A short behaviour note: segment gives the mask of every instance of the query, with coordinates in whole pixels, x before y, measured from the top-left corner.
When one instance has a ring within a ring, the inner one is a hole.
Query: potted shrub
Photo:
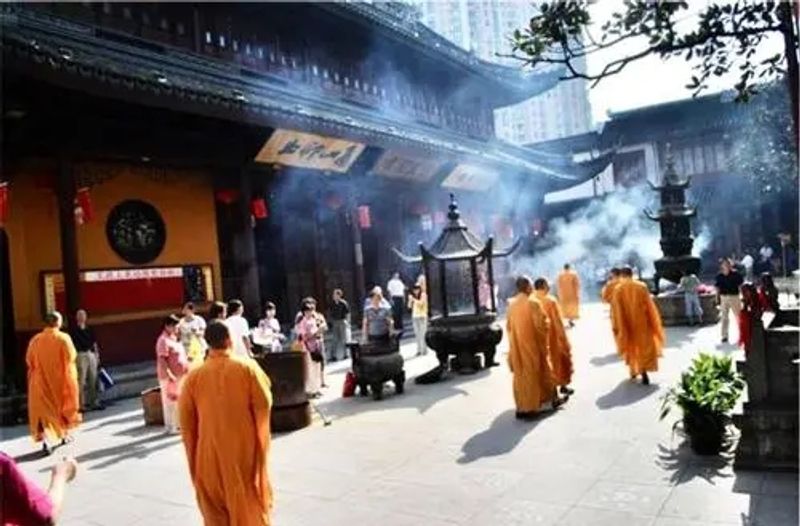
[[[731,421],[730,414],[736,404],[745,384],[744,380],[733,368],[732,358],[702,353],[693,360],[692,366],[681,375],[680,383],[669,390],[663,399],[660,419],[665,419],[673,406],[678,406],[683,412],[683,429],[689,438],[691,447],[694,452],[701,455],[717,455],[726,444],[727,427]]]

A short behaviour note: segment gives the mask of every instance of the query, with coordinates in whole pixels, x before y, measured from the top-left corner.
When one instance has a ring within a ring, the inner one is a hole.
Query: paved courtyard
[[[575,394],[565,408],[534,423],[515,421],[509,373],[505,366],[431,386],[408,385],[404,396],[389,395],[384,401],[340,398],[343,370],[331,375],[331,389],[318,405],[334,421],[325,428],[318,419],[309,429],[274,437],[270,465],[275,494],[273,521],[277,526],[334,525],[568,525],[683,526],[732,525],[797,526],[797,475],[731,471],[730,457],[709,460],[693,456],[672,431],[672,422],[658,422],[659,399],[699,350],[739,355],[737,348],[718,344],[718,327],[668,329],[668,347],[649,387],[628,382],[626,370],[615,354],[606,312],[600,305],[588,305],[580,322],[570,333],[575,365]],[[77,478],[68,490],[63,524],[70,526],[201,525],[179,438],[143,426],[139,400],[127,400],[101,413],[91,414],[71,445],[56,452],[74,455],[82,465]],[[33,448],[24,428],[3,428],[2,450],[20,457]],[[45,485],[53,459],[23,459],[22,469]],[[411,378],[433,366],[435,359],[430,356],[406,361],[406,368]]]

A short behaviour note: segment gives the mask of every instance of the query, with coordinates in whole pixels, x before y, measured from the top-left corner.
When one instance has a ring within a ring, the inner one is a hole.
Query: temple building
[[[558,72],[525,72],[484,62],[434,33],[394,4],[327,3],[229,4],[95,3],[6,4],[0,8],[3,61],[3,158],[0,245],[3,286],[3,350],[3,371],[23,371],[22,353],[46,311],[56,308],[71,316],[78,307],[88,309],[108,366],[151,359],[160,319],[191,299],[203,313],[211,300],[242,298],[251,321],[260,316],[265,300],[277,302],[283,322],[292,319],[302,297],[313,295],[324,302],[333,287],[343,288],[349,299],[361,297],[371,284],[382,284],[400,263],[390,249],[428,241],[445,221],[446,194],[457,192],[466,219],[478,233],[494,233],[501,248],[537,220],[544,194],[590,179],[600,168],[597,163],[575,163],[570,156],[519,147],[495,139],[492,111],[549,90],[558,82]],[[521,188],[527,193],[511,207],[500,207],[494,196],[519,194]]]
[[[613,112],[598,130],[561,139],[530,145],[540,151],[548,151],[560,155],[571,155],[576,162],[583,162],[613,150],[612,164],[594,177],[574,187],[548,194],[545,198],[545,219],[567,216],[573,211],[616,190],[644,184],[648,181],[657,187],[664,183],[668,155],[672,156],[676,174],[692,178],[687,198],[698,210],[693,226],[696,235],[703,228],[710,234],[710,241],[704,252],[704,272],[715,273],[718,258],[748,252],[752,255],[764,243],[772,244],[777,254],[780,246],[777,236],[780,232],[797,232],[797,207],[796,178],[794,192],[763,188],[736,165],[734,151],[750,138],[739,130],[752,126],[751,113],[760,110],[755,101],[745,104],[735,103],[730,93],[723,92],[619,112]]]

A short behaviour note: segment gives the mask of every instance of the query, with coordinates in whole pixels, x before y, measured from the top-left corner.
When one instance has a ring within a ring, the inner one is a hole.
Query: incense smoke
[[[589,204],[566,217],[552,220],[544,237],[536,246],[533,256],[517,258],[512,264],[513,272],[545,276],[553,281],[565,263],[570,263],[583,279],[585,289],[594,290],[605,280],[609,269],[614,266],[631,265],[643,276],[651,276],[654,270],[653,262],[661,256],[659,225],[644,215],[644,209],[657,209],[657,194],[643,185],[634,188],[622,189],[593,200]],[[700,254],[710,243],[710,232],[703,226],[695,240],[693,253]]]

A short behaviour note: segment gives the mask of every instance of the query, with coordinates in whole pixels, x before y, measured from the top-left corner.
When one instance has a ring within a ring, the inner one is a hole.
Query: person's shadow
[[[623,380],[611,391],[597,399],[596,405],[599,409],[604,410],[630,405],[638,402],[658,391],[660,387],[656,384],[644,385],[628,380]]]
[[[595,366],[598,367],[614,363],[618,363],[622,361],[622,358],[615,352],[610,354],[602,356],[594,357],[590,359],[590,363]]]
[[[467,464],[482,458],[503,455],[514,449],[526,435],[534,429],[539,423],[553,415],[556,411],[545,413],[535,420],[531,421],[523,421],[516,419],[514,410],[508,410],[495,417],[489,428],[474,435],[467,440],[462,447],[462,456],[456,460],[458,464]]]

